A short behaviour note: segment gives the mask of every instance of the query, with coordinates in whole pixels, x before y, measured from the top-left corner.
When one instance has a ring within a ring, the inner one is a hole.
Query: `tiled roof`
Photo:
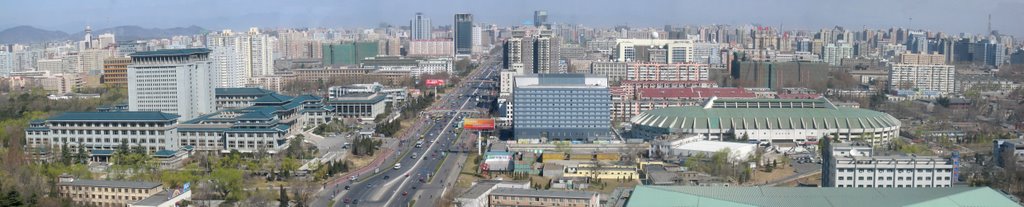
[[[168,49],[152,51],[136,52],[129,55],[134,58],[135,57],[145,57],[168,56],[178,56],[209,53],[212,51],[206,48],[190,48],[188,49]]]
[[[275,93],[271,93],[263,96],[254,100],[253,102],[256,103],[281,103],[292,99],[292,97]]]
[[[99,187],[127,188],[144,189],[150,189],[159,187],[162,184],[150,182],[128,181],[102,180],[96,180],[76,179],[71,182],[66,182],[58,183],[58,185],[78,186]]]
[[[68,112],[48,118],[48,121],[167,121],[176,119],[180,116],[173,114],[160,112],[146,111],[126,111],[122,112]]]
[[[273,91],[268,90],[260,88],[215,88],[215,96],[260,96],[273,93]]]
[[[626,207],[692,206],[696,207],[709,206],[783,206],[800,207],[804,206],[825,207],[856,206],[1021,206],[1004,195],[988,187],[917,188],[822,188],[800,187],[748,187],[674,186],[636,186]]]

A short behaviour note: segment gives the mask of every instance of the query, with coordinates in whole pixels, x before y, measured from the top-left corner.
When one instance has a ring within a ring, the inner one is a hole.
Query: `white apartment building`
[[[646,58],[638,57],[638,47],[645,47],[662,48],[667,50],[666,59],[667,57],[666,63],[687,63],[694,62],[694,40],[679,40],[675,39],[671,40],[667,39],[616,39],[617,57],[617,61],[623,62],[630,61],[639,61]]]
[[[224,30],[218,33],[212,33],[207,36],[206,46],[210,48],[223,47],[229,47],[234,49],[237,54],[234,58],[241,58],[241,70],[243,70],[244,78],[248,78],[256,76],[273,75],[274,73],[273,67],[274,47],[277,39],[261,32],[256,28],[251,28],[248,32],[241,34],[234,33],[230,30]],[[218,68],[218,70],[234,70],[237,68]]]
[[[825,159],[829,164],[822,166],[828,166],[823,176],[823,186],[830,187],[863,188],[910,188],[933,187],[951,187],[955,179],[953,172],[955,167],[950,160],[936,156],[877,156],[872,154],[872,148],[865,146],[857,146],[841,145],[833,147],[830,157]]]
[[[218,74],[213,68],[213,63],[209,58],[210,50],[203,48],[198,49],[179,49],[138,52],[131,55],[132,63],[128,67],[128,73],[129,111],[157,111],[176,114],[180,116],[180,120],[188,120],[216,111],[215,92]]]
[[[626,80],[635,81],[703,81],[709,79],[708,65],[704,64],[658,64],[632,63],[628,65],[625,77]]]
[[[853,48],[851,44],[845,43],[841,43],[839,44],[829,44],[822,47],[822,60],[830,65],[837,66],[835,65],[840,65],[843,58],[853,58]]]
[[[212,59],[215,69],[218,74],[217,87],[231,88],[242,87],[246,84],[247,80],[245,71],[243,65],[244,63],[240,53],[236,49],[236,47],[224,46],[215,46],[208,48],[211,50],[210,57]]]
[[[409,47],[407,55],[411,57],[449,57],[454,55],[454,43],[452,40],[442,39],[436,39],[434,40],[419,40],[409,41]]]
[[[922,91],[933,91],[942,94],[950,94],[955,92],[955,66],[942,64],[932,65],[908,64],[892,64],[889,73],[889,84],[890,90],[909,90],[916,89]]]

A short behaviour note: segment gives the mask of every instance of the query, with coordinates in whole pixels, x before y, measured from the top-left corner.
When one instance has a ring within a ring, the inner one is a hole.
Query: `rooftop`
[[[115,112],[68,112],[51,117],[46,120],[51,121],[165,121],[176,120],[179,116],[174,114],[151,111],[119,111]]]
[[[987,187],[919,188],[824,188],[802,187],[718,187],[696,186],[637,186],[634,191],[627,205],[631,207],[638,206],[648,207],[671,206],[780,206],[798,207],[803,206],[825,207],[858,206],[1020,206],[1005,195]]]
[[[512,188],[495,188],[491,193],[491,195],[512,196],[542,197],[553,198],[568,198],[585,199],[589,199],[593,197],[596,193],[595,192],[579,191],[567,191],[545,190],[522,189]]]
[[[888,114],[881,112],[859,108],[835,107],[830,104],[824,105],[816,100],[798,99],[785,100],[773,99],[751,99],[740,101],[732,101],[711,107],[692,106],[678,107],[670,107],[645,111],[629,120],[636,125],[675,129],[681,128],[688,129],[825,129],[848,128],[854,129],[895,127],[900,125],[900,121]]]
[[[260,96],[270,94],[275,92],[268,90],[260,88],[216,88],[215,91],[216,96]]]
[[[146,189],[158,188],[162,184],[150,182],[130,181],[106,180],[94,180],[80,179],[76,179],[70,182],[62,182],[57,184],[60,185],[78,186],[101,187],[125,188]]]
[[[754,93],[747,91],[742,88],[644,88],[639,90],[640,96],[644,98],[706,98],[715,97],[738,98],[753,98],[757,96]]]
[[[134,58],[137,57],[148,57],[169,56],[182,56],[198,54],[207,54],[211,52],[211,50],[204,48],[190,48],[188,49],[168,49],[152,51],[136,52],[129,55]]]

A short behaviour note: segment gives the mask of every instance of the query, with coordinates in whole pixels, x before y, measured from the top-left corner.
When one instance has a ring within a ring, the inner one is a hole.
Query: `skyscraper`
[[[533,73],[559,73],[559,42],[557,38],[553,37],[551,30],[542,30],[537,38],[534,39],[533,44]]]
[[[209,57],[210,50],[203,48],[197,49],[179,49],[138,52],[130,55],[132,63],[128,67],[128,98],[130,111],[158,111],[180,115],[179,120],[187,120],[214,112],[216,108],[215,91],[218,76]]]
[[[422,12],[417,12],[415,17],[410,21],[411,36],[412,40],[423,40],[432,39],[431,33],[432,27],[430,18],[424,16]]]
[[[472,55],[473,39],[472,34],[473,22],[473,18],[472,14],[464,13],[455,14],[454,21],[454,32],[455,54],[456,56],[465,55]]]
[[[533,24],[535,27],[539,27],[547,25],[547,19],[548,15],[546,10],[538,10],[534,12],[534,20]]]
[[[224,73],[237,74],[233,72],[227,70],[241,70],[243,77],[242,82],[246,81],[245,79],[256,76],[273,75],[273,59],[275,38],[269,36],[260,32],[257,28],[251,28],[248,32],[243,34],[235,33],[230,30],[224,30],[218,33],[207,34],[206,47],[215,49],[224,50],[228,48],[236,53],[234,56],[219,56],[226,54],[218,53],[214,59],[220,59],[226,61],[241,61],[241,64],[236,67],[217,67],[216,70],[225,71]]]

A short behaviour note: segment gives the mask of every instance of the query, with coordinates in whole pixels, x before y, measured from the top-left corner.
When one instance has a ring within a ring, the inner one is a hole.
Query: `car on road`
[[[347,204],[351,202],[351,199],[349,198],[345,198],[343,201],[343,203]]]
[[[344,188],[345,190],[349,190],[350,188],[349,184],[348,186],[347,184]]]
[[[406,192],[405,190],[402,194],[402,196],[407,196],[408,194],[407,190]]]
[[[413,152],[411,156],[409,157],[412,159],[416,159],[414,158],[418,157],[418,153],[417,152]]]
[[[389,175],[385,175],[383,178],[385,180],[387,180],[391,177]]]
[[[395,170],[397,170],[401,168],[401,163],[396,163],[394,167]]]

